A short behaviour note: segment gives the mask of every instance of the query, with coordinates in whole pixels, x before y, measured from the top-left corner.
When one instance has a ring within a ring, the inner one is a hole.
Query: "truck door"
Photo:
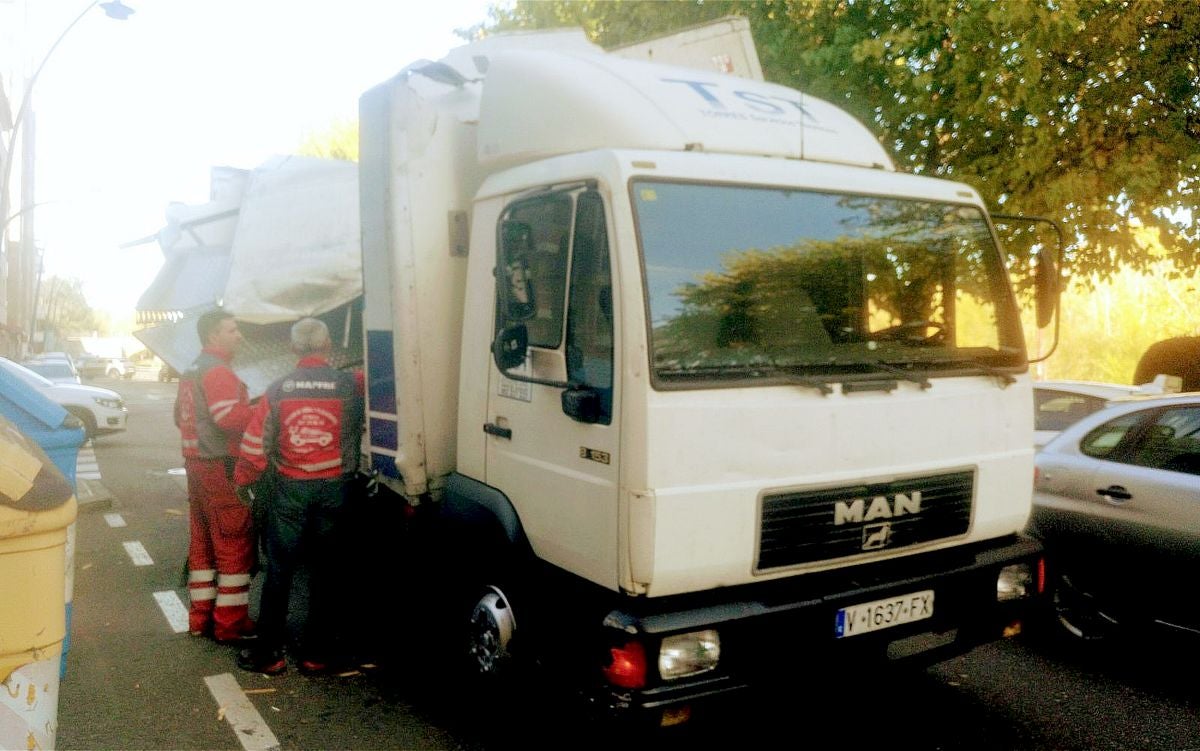
[[[604,203],[596,191],[582,188],[548,193],[514,202],[501,216],[501,245],[497,270],[497,330],[517,315],[528,339],[524,362],[504,374],[493,361],[489,385],[486,464],[487,483],[505,493],[514,505],[536,554],[546,561],[605,586],[615,586],[617,570],[618,409],[619,385],[616,381],[612,280]]]

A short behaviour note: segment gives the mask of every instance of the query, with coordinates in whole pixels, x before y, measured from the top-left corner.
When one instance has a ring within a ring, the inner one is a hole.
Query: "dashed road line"
[[[218,705],[218,712],[231,726],[245,751],[278,751],[281,745],[261,716],[247,697],[232,674],[225,673],[204,678],[205,682]]]
[[[119,528],[127,526],[126,522],[120,514],[116,513],[109,513],[104,515],[104,518],[109,527],[114,528]]]
[[[127,541],[122,543],[128,555],[136,566],[147,566],[155,564],[153,560],[140,541]]]
[[[181,633],[188,630],[189,625],[188,612],[178,594],[172,590],[155,592],[153,595],[160,609],[166,618],[174,633]]]

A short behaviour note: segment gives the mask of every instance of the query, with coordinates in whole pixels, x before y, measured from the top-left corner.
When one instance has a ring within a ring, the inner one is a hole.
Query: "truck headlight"
[[[120,399],[115,399],[100,397],[93,397],[94,401],[101,406],[111,409],[121,409],[123,406],[123,401]]]
[[[667,637],[663,641],[659,652],[658,663],[659,673],[663,679],[668,680],[694,675],[714,669],[718,663],[720,655],[720,641],[718,632],[714,628]]]
[[[997,579],[997,601],[1002,602],[1021,599],[1034,595],[1035,578],[1032,566],[1028,563],[1020,563],[1007,566],[1001,569]]]

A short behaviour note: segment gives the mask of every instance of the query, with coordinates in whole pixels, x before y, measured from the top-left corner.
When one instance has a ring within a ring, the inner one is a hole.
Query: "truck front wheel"
[[[513,659],[510,647],[516,631],[516,621],[508,599],[500,589],[494,586],[487,586],[480,591],[470,615],[467,627],[467,644],[468,670],[482,679],[493,680],[506,676],[511,672]]]

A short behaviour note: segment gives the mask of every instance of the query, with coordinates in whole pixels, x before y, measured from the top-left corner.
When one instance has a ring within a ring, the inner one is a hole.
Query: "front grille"
[[[965,471],[931,476],[907,478],[887,483],[867,484],[820,490],[765,495],[762,500],[759,548],[756,570],[761,571],[816,561],[830,560],[882,550],[892,550],[965,534],[970,524],[975,473]]]

